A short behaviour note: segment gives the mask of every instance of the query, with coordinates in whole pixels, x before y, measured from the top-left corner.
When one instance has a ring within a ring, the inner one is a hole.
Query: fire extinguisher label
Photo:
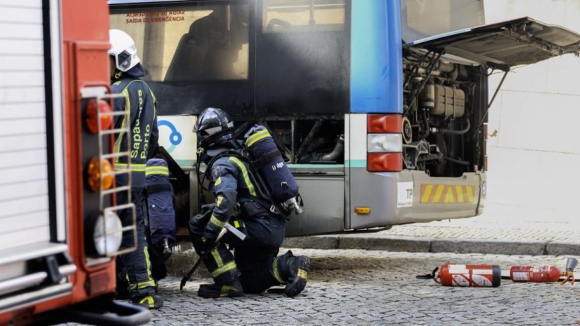
[[[512,280],[517,281],[529,281],[530,279],[530,274],[526,272],[514,272],[512,275]]]
[[[473,274],[470,277],[466,275],[455,274],[451,276],[453,280],[452,286],[459,286],[464,287],[473,286],[488,287],[492,286],[492,282],[488,276]]]
[[[478,286],[492,286],[492,282],[486,277],[481,275],[472,275],[472,279],[475,284],[473,285]]]
[[[469,272],[469,271],[466,267],[466,265],[449,265],[448,269],[450,274],[468,274]]]
[[[465,276],[461,275],[452,275],[452,277],[453,281],[452,286],[460,286],[465,287],[470,285],[469,281]]]
[[[471,272],[474,274],[485,275],[491,275],[493,274],[493,270],[489,269],[475,269]]]

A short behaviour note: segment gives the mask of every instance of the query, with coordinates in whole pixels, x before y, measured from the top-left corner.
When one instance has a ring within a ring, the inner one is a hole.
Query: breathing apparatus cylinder
[[[444,286],[475,287],[496,287],[500,286],[501,280],[501,268],[497,265],[472,265],[462,264],[446,263],[441,266],[438,273],[434,277],[435,282],[439,283]]]
[[[297,197],[299,194],[299,187],[291,172],[278,149],[274,140],[267,129],[261,125],[254,125],[245,135],[245,145],[252,159],[252,164],[264,178],[268,184],[271,195],[282,207],[289,211],[294,211],[297,215],[303,212],[298,202]]]

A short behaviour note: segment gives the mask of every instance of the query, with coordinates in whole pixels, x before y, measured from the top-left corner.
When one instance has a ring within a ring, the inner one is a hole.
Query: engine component
[[[441,85],[426,84],[420,95],[420,102],[423,107],[430,108],[430,115],[442,115],[446,118],[452,117],[453,118],[458,118],[463,116],[465,112],[465,94],[463,90]]]
[[[412,127],[411,123],[407,117],[403,117],[402,122],[402,132],[403,140],[405,144],[409,144],[412,143],[413,138],[412,137]]]

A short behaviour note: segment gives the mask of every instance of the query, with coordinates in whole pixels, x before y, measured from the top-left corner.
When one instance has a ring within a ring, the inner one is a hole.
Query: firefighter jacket
[[[204,232],[204,237],[215,239],[221,230],[232,216],[240,215],[241,219],[248,219],[260,215],[265,215],[270,213],[269,209],[270,205],[260,194],[259,190],[256,188],[249,165],[239,158],[227,155],[219,158],[208,167],[210,171],[212,190],[216,198],[215,207]]]
[[[123,94],[127,97],[115,99],[115,111],[130,110],[128,122],[123,116],[115,116],[115,128],[122,128],[129,124],[130,134],[122,133],[115,136],[115,153],[128,151],[131,162],[131,184],[135,192],[143,188],[145,184],[145,177],[146,161],[153,156],[157,149],[158,143],[158,133],[156,111],[156,98],[146,82],[140,79],[144,74],[143,67],[139,64],[123,74],[118,70],[113,77],[111,88],[114,93]],[[115,159],[115,170],[127,169],[127,155]],[[127,184],[127,180],[120,179],[123,175],[118,175],[117,184]]]

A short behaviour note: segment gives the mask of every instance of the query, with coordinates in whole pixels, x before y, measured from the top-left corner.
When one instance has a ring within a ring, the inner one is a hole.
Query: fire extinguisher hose
[[[416,278],[419,279],[435,279],[433,280],[437,283],[440,283],[439,277],[436,276],[439,269],[439,267],[436,267],[432,272],[431,274],[416,275]]]

